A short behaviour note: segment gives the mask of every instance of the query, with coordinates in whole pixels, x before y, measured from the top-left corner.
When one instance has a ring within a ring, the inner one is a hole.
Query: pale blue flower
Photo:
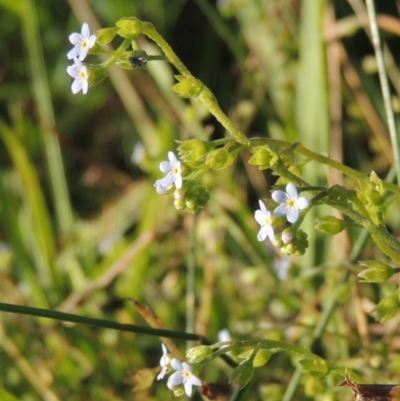
[[[89,83],[88,82],[88,76],[89,78],[87,67],[80,62],[76,57],[72,66],[68,66],[67,69],[68,74],[75,79],[71,87],[72,93],[75,94],[82,90],[82,93],[85,94],[88,92]]]
[[[295,223],[298,219],[301,210],[308,208],[309,203],[308,199],[304,197],[299,197],[296,186],[292,183],[288,183],[286,187],[286,192],[279,190],[275,190],[272,194],[272,199],[280,204],[274,211],[275,216],[287,216],[287,220],[291,223]]]
[[[83,23],[81,33],[72,33],[69,37],[70,42],[74,45],[74,48],[67,53],[68,59],[73,59],[78,58],[79,61],[83,61],[86,57],[90,49],[95,45],[96,39],[96,35],[90,35],[90,31],[89,27],[87,23]]]
[[[182,174],[182,168],[181,163],[176,157],[174,153],[170,151],[168,154],[169,161],[164,161],[160,163],[160,170],[168,175],[163,178],[156,181],[154,185],[158,193],[163,194],[167,193],[173,184],[178,189],[182,188],[183,181]]]
[[[257,237],[258,241],[264,241],[268,237],[272,242],[274,239],[274,232],[272,226],[272,217],[270,211],[268,211],[264,203],[259,199],[260,210],[255,210],[255,219],[261,227],[258,233]]]
[[[185,392],[188,396],[192,395],[193,391],[192,386],[201,386],[202,383],[200,379],[195,376],[192,372],[190,365],[185,362],[182,362],[176,358],[173,358],[171,362],[172,368],[176,370],[169,378],[167,383],[168,389],[174,390],[176,386],[184,385]]]

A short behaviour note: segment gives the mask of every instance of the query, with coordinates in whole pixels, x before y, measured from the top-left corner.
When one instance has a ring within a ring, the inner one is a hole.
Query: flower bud
[[[395,274],[399,272],[400,268],[392,268],[386,265],[381,262],[375,260],[365,261],[358,262],[363,266],[368,267],[357,275],[366,282],[383,282],[391,277]]]
[[[194,78],[190,78],[179,75],[177,75],[176,78],[179,82],[172,87],[172,90],[177,93],[180,97],[184,98],[188,98],[195,97],[199,96],[203,89],[203,84],[198,80]]]
[[[110,43],[114,38],[116,35],[118,31],[118,27],[112,27],[110,28],[106,28],[98,30],[95,34],[96,36],[96,43],[100,45],[106,45]]]
[[[118,35],[124,38],[135,38],[141,34],[142,30],[142,22],[138,19],[134,17],[125,17],[117,21],[116,25],[119,29],[117,32]]]
[[[189,364],[198,363],[200,362],[207,357],[212,354],[213,350],[210,346],[201,345],[203,346],[199,346],[189,349],[186,353],[186,357]]]
[[[240,387],[245,387],[251,380],[253,376],[254,372],[253,362],[250,358],[240,363],[240,365],[236,368],[235,368],[231,375],[230,382],[234,382]]]
[[[330,235],[334,235],[337,234],[346,228],[347,225],[344,221],[333,216],[324,216],[316,218],[315,223],[316,221],[315,228],[318,230],[322,232]]]

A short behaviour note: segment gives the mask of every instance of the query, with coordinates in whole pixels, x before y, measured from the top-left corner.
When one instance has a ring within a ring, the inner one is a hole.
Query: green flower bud
[[[258,146],[253,148],[254,153],[253,156],[249,159],[248,163],[254,165],[258,166],[259,170],[263,170],[269,168],[275,164],[279,158],[277,154],[273,152],[270,148],[268,148],[265,146]]]
[[[198,363],[200,362],[207,357],[212,354],[213,350],[210,346],[201,345],[203,346],[198,346],[190,349],[186,352],[186,356],[188,364]]]
[[[141,34],[142,30],[142,22],[138,19],[134,17],[125,17],[116,22],[116,26],[119,28],[117,32],[118,35],[124,38],[135,38]]]
[[[103,46],[108,44],[113,40],[116,35],[118,31],[118,27],[113,27],[109,28],[106,28],[98,30],[95,34],[97,39],[96,40],[96,44],[103,45]]]
[[[241,363],[238,367],[234,369],[231,376],[230,381],[235,383],[240,387],[244,387],[249,383],[253,376],[254,372],[253,362],[251,358],[249,358]]]
[[[364,282],[383,282],[391,277],[395,274],[400,272],[400,268],[392,268],[386,265],[381,262],[375,260],[365,261],[358,262],[363,266],[368,267],[357,275],[362,278]]]
[[[337,234],[343,230],[347,227],[347,225],[344,221],[333,216],[324,216],[316,218],[315,223],[316,221],[315,228],[318,230],[322,232],[330,235],[334,235]]]
[[[211,167],[212,169],[216,169],[216,170],[224,168],[229,156],[228,151],[224,148],[220,148],[212,151],[208,153],[205,163]]]
[[[209,142],[196,139],[189,139],[191,140],[182,141],[178,149],[181,160],[185,163],[196,162],[203,158],[212,148],[212,146]]]
[[[194,78],[190,78],[179,75],[176,76],[176,78],[179,82],[172,87],[172,90],[177,93],[179,97],[186,98],[190,98],[199,96],[203,89],[203,85],[202,82]]]
[[[103,67],[99,65],[85,64],[88,70],[88,77],[89,85],[97,84],[103,80],[107,77],[107,73],[104,67]]]
[[[177,210],[182,210],[186,208],[186,201],[183,199],[179,200],[174,200],[174,205]]]
[[[287,228],[282,232],[281,237],[284,244],[288,244],[292,242],[292,241],[295,236],[295,232],[294,234],[292,228]]]

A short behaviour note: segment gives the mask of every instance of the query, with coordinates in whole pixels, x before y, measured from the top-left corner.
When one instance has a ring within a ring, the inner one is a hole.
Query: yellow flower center
[[[292,210],[296,208],[296,200],[293,198],[289,198],[286,203],[286,204],[288,208],[288,209]]]
[[[85,49],[88,45],[88,41],[89,40],[85,39],[81,41],[80,46],[81,49]]]

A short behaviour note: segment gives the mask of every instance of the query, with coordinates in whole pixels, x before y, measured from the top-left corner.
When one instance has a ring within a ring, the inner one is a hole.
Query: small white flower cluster
[[[296,186],[292,183],[288,183],[286,187],[286,192],[279,190],[272,191],[272,199],[280,204],[273,212],[274,215],[278,217],[287,215],[287,220],[291,223],[295,223],[298,219],[301,210],[308,208],[309,203],[308,199],[304,197],[299,197]],[[274,233],[272,225],[272,219],[271,212],[266,207],[263,201],[259,200],[260,210],[256,210],[255,215],[256,220],[261,227],[257,236],[258,241],[263,241],[268,237],[272,242],[274,239]]]
[[[73,94],[78,93],[81,89],[83,94],[87,93],[89,85],[88,80],[89,76],[87,68],[82,62],[86,57],[89,51],[96,43],[96,35],[90,35],[90,30],[88,24],[85,22],[82,26],[81,33],[72,33],[69,37],[70,42],[75,46],[67,54],[68,59],[74,59],[74,65],[67,67],[67,71],[70,76],[74,78],[74,81],[71,87]]]
[[[192,372],[190,365],[185,362],[181,362],[178,358],[174,358],[168,353],[166,348],[164,344],[162,344],[162,348],[163,354],[160,360],[160,365],[162,369],[157,377],[157,381],[163,379],[167,373],[172,370],[176,371],[168,378],[167,385],[169,389],[173,391],[179,386],[183,385],[185,392],[188,396],[191,396],[193,392],[193,386],[201,386],[202,383],[200,379],[195,376]]]
[[[169,161],[164,161],[160,163],[160,169],[163,173],[167,173],[165,177],[156,181],[154,185],[156,189],[157,193],[165,195],[169,191],[173,184],[178,189],[182,188],[183,181],[182,174],[182,169],[181,162],[177,158],[174,153],[170,151],[168,154]]]

